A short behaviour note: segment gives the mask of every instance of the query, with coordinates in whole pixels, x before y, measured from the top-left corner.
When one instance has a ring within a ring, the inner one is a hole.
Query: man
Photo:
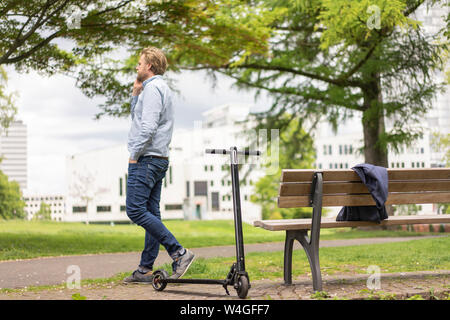
[[[138,269],[130,276],[123,281],[128,282],[152,282],[152,276],[153,264],[159,252],[159,244],[163,245],[173,260],[173,272],[170,278],[176,279],[184,275],[194,259],[194,253],[182,247],[173,235],[161,221],[159,206],[162,182],[169,165],[169,146],[172,136],[174,116],[172,92],[162,77],[167,67],[167,60],[162,51],[153,47],[143,49],[136,69],[137,77],[134,83],[131,106],[131,116],[132,122],[128,137],[128,150],[130,154],[127,185],[126,206],[127,215],[132,221],[146,230],[145,239],[145,244]]]

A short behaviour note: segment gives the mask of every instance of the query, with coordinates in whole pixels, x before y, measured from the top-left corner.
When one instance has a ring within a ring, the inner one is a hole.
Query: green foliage
[[[72,297],[71,295],[72,300],[84,300],[88,299],[84,296],[83,296],[79,293],[74,293],[73,295],[72,293]]]
[[[8,78],[6,73],[4,69],[0,65],[0,128],[3,130],[7,129],[17,113],[17,109],[15,105],[15,101],[16,93],[8,93],[6,89],[7,82]]]
[[[44,202],[41,202],[40,207],[40,208],[34,215],[33,219],[38,220],[51,220],[51,209],[50,205]]]
[[[349,1],[321,0],[321,12],[318,17],[321,23],[325,28],[321,38],[321,45],[322,49],[327,49],[333,46],[343,43],[347,47],[354,45],[359,45],[367,41],[372,37],[376,37],[377,29],[391,30],[395,27],[402,27],[406,28],[410,26],[417,27],[417,22],[407,17],[403,13],[406,7],[406,2],[399,0],[371,0]]]
[[[25,218],[25,210],[24,212],[25,203],[22,199],[22,196],[18,182],[12,181],[8,181],[8,177],[4,173],[0,171],[0,219],[21,219]]]
[[[276,199],[278,195],[279,185],[282,170],[287,168],[292,169],[299,168],[303,169],[312,168],[315,160],[315,152],[312,138],[302,127],[302,120],[290,121],[290,115],[286,114],[280,117],[280,121],[289,121],[289,124],[285,129],[280,131],[279,138],[279,151],[278,166],[276,172],[271,171],[255,183],[254,192],[251,197],[251,201],[262,206],[262,219],[281,219],[304,218],[311,217],[312,212],[311,208],[278,208]],[[268,148],[270,150],[270,140]]]
[[[394,214],[397,215],[414,215],[418,213],[421,209],[422,208],[420,205],[412,204],[407,204],[405,205],[397,205],[393,206]]]
[[[425,300],[421,295],[417,294],[418,295],[414,295],[406,299],[407,300]]]
[[[444,86],[434,80],[434,71],[444,69],[444,54],[448,49],[448,34],[445,28],[431,35],[425,33],[420,23],[410,18],[423,1],[395,0],[361,0],[355,1],[337,0],[284,1],[276,0],[257,1],[271,10],[282,8],[287,10],[273,22],[268,56],[250,55],[245,62],[233,68],[226,65],[218,70],[216,66],[209,67],[235,79],[237,87],[243,89],[257,89],[256,95],[266,92],[274,99],[270,109],[255,115],[258,120],[272,119],[276,127],[281,128],[286,122],[278,121],[279,115],[289,111],[299,119],[310,119],[312,123],[326,118],[336,130],[338,125],[357,114],[361,116],[364,129],[364,153],[366,162],[387,166],[387,151],[390,146],[395,152],[400,146],[410,144],[422,135],[421,128],[413,125],[420,122],[427,111],[431,108],[433,99]],[[446,1],[433,1],[426,4],[446,7]],[[386,131],[385,120],[392,124],[392,128]]]
[[[450,134],[443,134],[439,132],[433,132],[431,136],[431,147],[433,152],[438,153],[442,153],[442,160],[441,158],[442,163],[448,167],[449,165],[450,167]]]
[[[75,78],[77,86],[89,97],[100,95],[106,97],[105,103],[99,106],[101,111],[98,115],[128,116],[129,112],[129,95],[135,76],[135,60],[143,47],[156,46],[164,50],[168,58],[170,71],[178,71],[181,65],[227,65],[234,66],[241,63],[250,55],[267,55],[267,40],[270,35],[270,24],[284,9],[269,11],[259,4],[235,0],[194,0],[148,1],[133,0],[119,1],[87,0],[56,0],[50,1],[30,0],[26,1],[6,0],[0,3],[0,64],[14,65],[19,72],[35,70],[41,74],[50,76],[56,73],[63,73]]]

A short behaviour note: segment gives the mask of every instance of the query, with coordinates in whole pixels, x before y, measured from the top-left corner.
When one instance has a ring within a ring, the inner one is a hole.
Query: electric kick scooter
[[[230,295],[227,286],[233,286],[236,290],[239,297],[243,299],[246,298],[250,285],[248,273],[245,270],[244,248],[243,241],[240,196],[239,182],[238,165],[238,155],[253,155],[257,156],[261,155],[260,151],[252,151],[246,150],[242,151],[238,151],[236,147],[231,147],[230,150],[222,149],[206,149],[206,153],[213,154],[230,154],[231,166],[231,173],[234,215],[235,236],[236,250],[236,261],[232,266],[227,276],[224,280],[208,279],[170,279],[166,270],[158,270],[153,273],[153,278],[152,285],[155,290],[160,291],[164,290],[168,283],[181,283],[204,284],[219,284],[223,286],[227,294]]]

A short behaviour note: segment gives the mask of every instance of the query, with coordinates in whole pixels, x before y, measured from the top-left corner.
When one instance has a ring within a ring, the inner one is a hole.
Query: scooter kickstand
[[[224,284],[223,286],[228,296],[229,294],[230,296],[230,294],[227,288],[227,284]]]

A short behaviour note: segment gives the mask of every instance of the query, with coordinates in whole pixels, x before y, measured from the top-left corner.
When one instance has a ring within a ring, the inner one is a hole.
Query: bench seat
[[[320,228],[339,228],[348,227],[371,226],[388,226],[399,225],[422,224],[433,224],[450,223],[450,215],[411,215],[407,216],[391,216],[387,219],[383,220],[379,223],[366,221],[336,221],[335,218],[322,218],[321,221]],[[255,227],[260,227],[267,230],[274,231],[299,230],[311,230],[311,219],[307,218],[308,219],[302,219],[262,220],[253,222]]]

